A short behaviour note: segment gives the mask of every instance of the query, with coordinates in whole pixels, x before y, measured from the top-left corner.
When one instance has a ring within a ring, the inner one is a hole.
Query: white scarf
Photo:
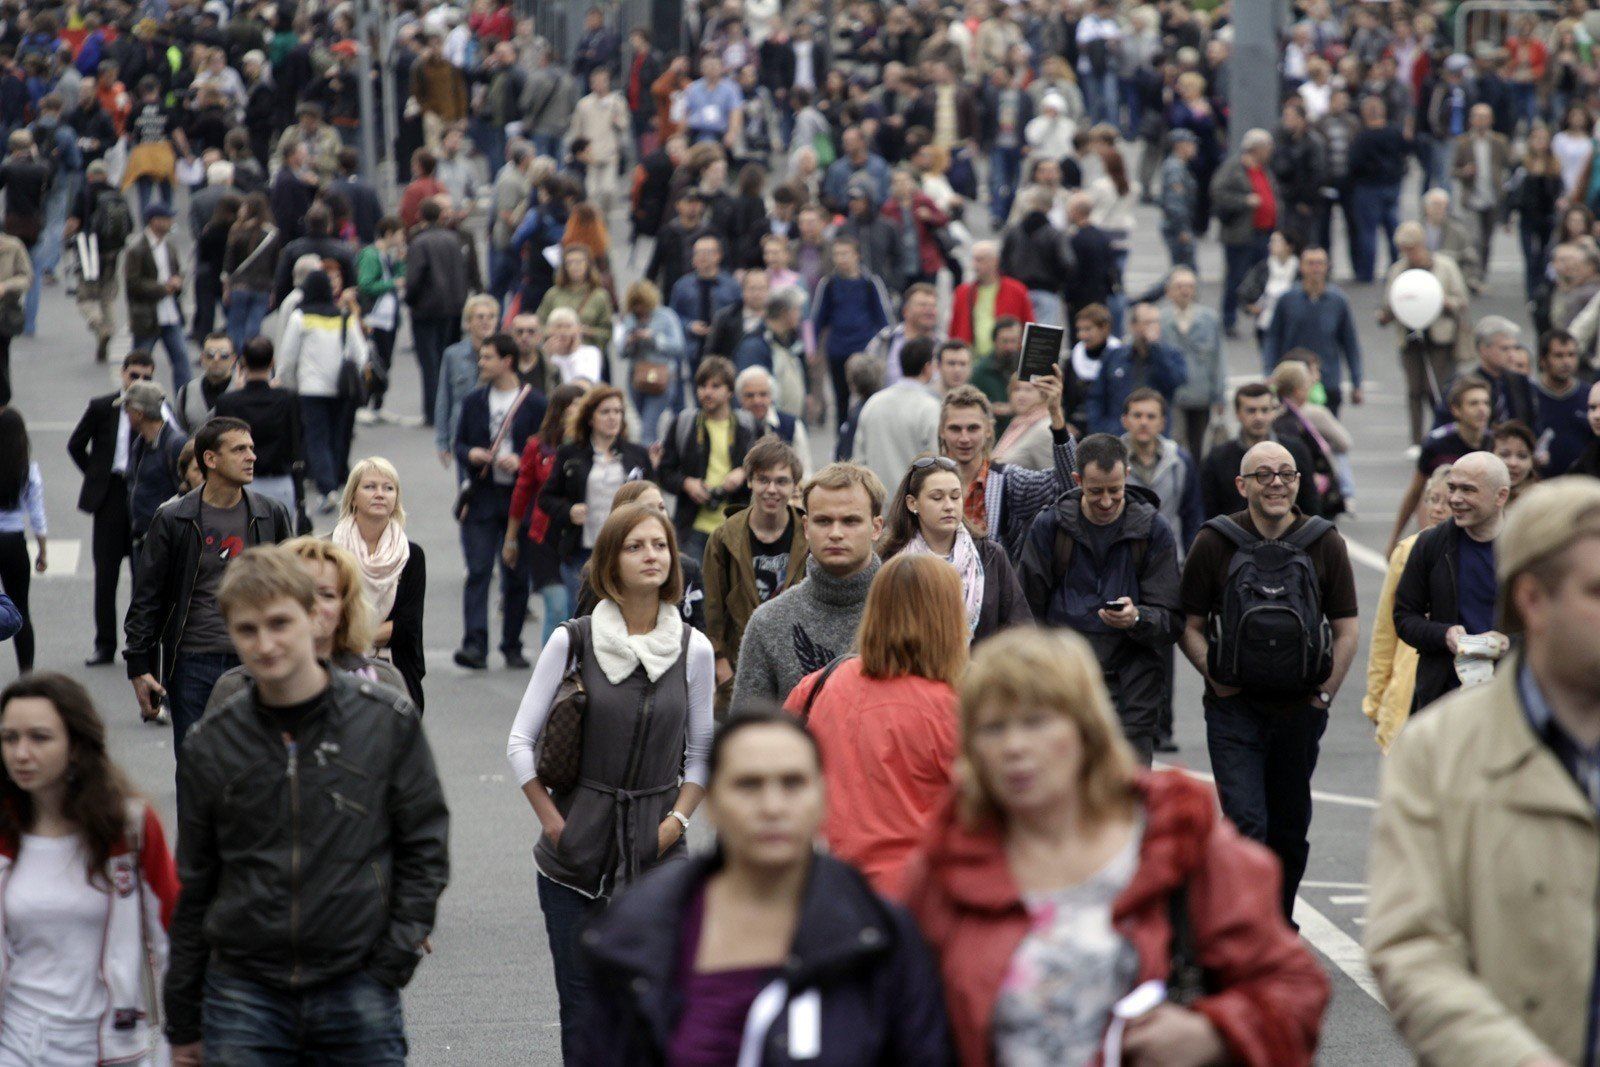
[[[964,524],[957,531],[950,556],[945,558],[956,570],[961,578],[970,640],[975,634],[980,618],[985,587],[985,576],[974,538]],[[934,554],[919,529],[907,546],[908,551]]]
[[[400,525],[392,521],[387,524],[378,541],[376,549],[370,551],[352,516],[346,516],[337,523],[331,535],[332,543],[352,553],[356,558],[373,614],[374,622],[380,624],[387,620],[395,602],[398,583],[409,558],[410,545]]]
[[[682,648],[683,621],[674,606],[664,603],[660,605],[655,627],[650,633],[639,635],[630,634],[619,606],[609,599],[601,599],[594,609],[591,622],[591,642],[596,659],[607,679],[613,684],[622,683],[642,664],[649,680],[654,683],[679,659]]]

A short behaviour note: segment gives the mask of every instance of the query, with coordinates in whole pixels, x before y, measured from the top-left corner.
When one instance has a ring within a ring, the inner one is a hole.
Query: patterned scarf
[[[958,530],[950,556],[944,558],[954,567],[961,578],[970,640],[975,634],[980,618],[985,586],[985,575],[974,538],[964,524]],[[934,554],[919,529],[906,547],[907,551]]]

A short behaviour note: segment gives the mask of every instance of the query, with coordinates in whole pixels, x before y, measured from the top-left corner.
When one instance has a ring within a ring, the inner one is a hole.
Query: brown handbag
[[[656,397],[665,394],[670,386],[672,377],[673,365],[662,361],[641,357],[633,360],[630,381],[631,388],[638,396]]]
[[[541,735],[536,775],[541,784],[555,793],[567,793],[577,784],[581,763],[584,719],[588,705],[588,697],[582,681],[583,646],[581,626],[573,621],[562,624],[567,633],[569,648],[565,673],[555,695]]]

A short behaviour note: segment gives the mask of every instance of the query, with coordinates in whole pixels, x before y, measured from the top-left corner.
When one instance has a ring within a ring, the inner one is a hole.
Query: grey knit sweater
[[[814,558],[808,560],[805,580],[759,607],[751,616],[740,647],[732,704],[736,709],[755,699],[782,703],[801,680],[853,648],[870,585],[881,564],[874,554],[867,567],[846,579],[833,578]]]

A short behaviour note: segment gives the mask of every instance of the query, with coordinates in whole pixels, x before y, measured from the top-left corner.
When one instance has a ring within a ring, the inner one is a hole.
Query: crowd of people
[[[0,6],[0,640],[12,640],[21,676],[0,693],[0,934],[5,940],[0,1063],[405,1062],[401,992],[426,954],[449,871],[449,813],[425,731],[427,555],[406,524],[425,475],[366,452],[362,435],[424,433],[450,477],[462,566],[458,668],[526,672],[505,753],[534,818],[536,880],[567,1063],[1311,1064],[1332,987],[1295,924],[1321,740],[1371,617],[1365,711],[1385,762],[1373,838],[1366,948],[1401,1037],[1427,1062],[1549,1064],[1591,1060],[1600,790],[1600,383],[1600,172],[1592,109],[1600,81],[1583,0],[1494,29],[1442,5],[1298,0],[1281,43],[1278,122],[1251,130],[1232,120],[1234,11],[1165,0],[686,2],[677,43],[596,6],[569,40],[543,38],[508,0],[398,0],[382,39],[360,40],[348,5],[238,0]],[[172,728],[177,842],[114,760],[90,693],[68,674],[39,670],[29,581],[49,566],[44,478],[25,418],[64,413],[11,369],[15,355],[103,363],[117,388],[88,399],[67,443],[92,531],[92,669],[123,660],[142,717]],[[1362,606],[1344,533],[1361,500],[1348,416],[1378,363],[1339,276],[1374,293],[1403,380],[1413,460],[1377,605]],[[1212,785],[1154,763],[1175,744],[1179,654],[1198,677]],[[1522,322],[1490,313],[1497,232],[1517,224]],[[38,318],[48,286],[75,302],[93,349],[71,353]],[[1431,275],[1441,310],[1419,326],[1391,298],[1403,272]],[[1160,231],[1167,270],[1133,286],[1127,262],[1141,224]],[[403,172],[390,181],[362,166],[363,122]],[[1216,307],[1200,301],[1200,255],[1221,248]],[[1059,353],[1037,364],[1038,326],[1063,330]],[[1229,385],[1249,336],[1260,374]]]

